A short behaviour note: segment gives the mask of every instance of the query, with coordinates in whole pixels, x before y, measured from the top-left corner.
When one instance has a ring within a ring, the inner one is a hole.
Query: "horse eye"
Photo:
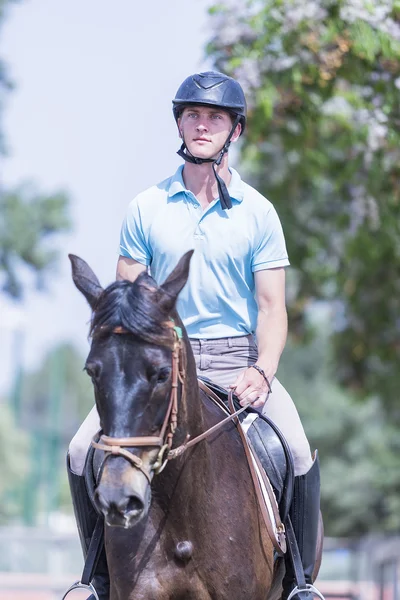
[[[162,367],[158,373],[157,379],[157,383],[162,383],[168,380],[169,377],[171,372],[171,368],[169,367]]]
[[[89,376],[90,377],[93,379],[99,378],[98,377],[100,372],[100,368],[99,365],[93,364],[89,364],[89,363],[85,365],[84,369]]]

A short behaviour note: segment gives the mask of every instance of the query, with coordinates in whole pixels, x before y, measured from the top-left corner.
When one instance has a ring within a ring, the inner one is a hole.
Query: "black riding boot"
[[[71,471],[68,456],[67,461],[67,470],[74,511],[79,534],[82,548],[85,560],[98,516],[89,497],[84,476],[77,475]],[[110,586],[107,562],[104,548],[103,546],[96,568],[92,584],[96,591],[100,600],[109,600],[109,593]],[[93,593],[87,600],[95,600]]]
[[[316,451],[313,465],[305,475],[295,477],[294,494],[289,514],[291,519],[300,554],[305,576],[306,584],[312,584],[312,577],[316,560],[316,556],[320,509],[320,482],[319,459]],[[293,568],[290,557],[286,553],[285,558],[285,575],[283,581],[283,587],[282,600],[286,600],[296,585]],[[310,592],[304,591],[293,596],[294,600],[311,600],[313,596]]]

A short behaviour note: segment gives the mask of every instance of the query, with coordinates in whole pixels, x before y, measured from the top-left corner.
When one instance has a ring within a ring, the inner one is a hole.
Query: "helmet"
[[[176,122],[177,121],[185,107],[192,105],[212,106],[223,109],[234,115],[232,128],[217,158],[200,158],[192,155],[188,150],[184,140],[178,153],[185,161],[196,164],[211,163],[218,186],[221,205],[224,210],[232,208],[232,202],[225,183],[216,170],[216,166],[220,165],[224,155],[228,151],[235,128],[240,122],[242,134],[246,123],[246,102],[244,93],[239,83],[230,77],[218,72],[209,71],[189,76],[180,86],[173,101],[173,111]]]
[[[243,90],[238,82],[232,78],[221,73],[212,71],[192,75],[186,78],[179,88],[173,101],[173,112],[176,121],[186,106],[191,105],[209,105],[219,107],[239,117],[243,132],[246,122],[246,102]]]

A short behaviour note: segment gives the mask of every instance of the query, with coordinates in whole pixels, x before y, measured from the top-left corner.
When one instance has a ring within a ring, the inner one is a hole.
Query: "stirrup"
[[[95,600],[100,600],[98,595],[92,583],[86,584],[81,583],[81,581],[77,581],[68,589],[62,598],[62,600],[66,600],[65,599],[69,593],[73,591],[75,589],[86,589],[90,591],[94,596]]]
[[[325,600],[325,599],[321,592],[314,586],[310,584],[306,584],[306,587],[300,587],[296,585],[288,597],[287,600],[291,600],[296,594],[303,592],[310,592],[314,595],[318,596],[321,600]]]

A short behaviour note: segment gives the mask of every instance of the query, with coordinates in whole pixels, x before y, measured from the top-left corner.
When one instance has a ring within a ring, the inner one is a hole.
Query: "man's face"
[[[216,158],[224,145],[232,127],[232,121],[228,112],[214,107],[199,106],[194,106],[184,108],[181,116],[178,120],[178,128],[189,152],[194,156],[201,158]],[[232,137],[232,141],[236,141],[240,134],[241,126],[238,125]]]

